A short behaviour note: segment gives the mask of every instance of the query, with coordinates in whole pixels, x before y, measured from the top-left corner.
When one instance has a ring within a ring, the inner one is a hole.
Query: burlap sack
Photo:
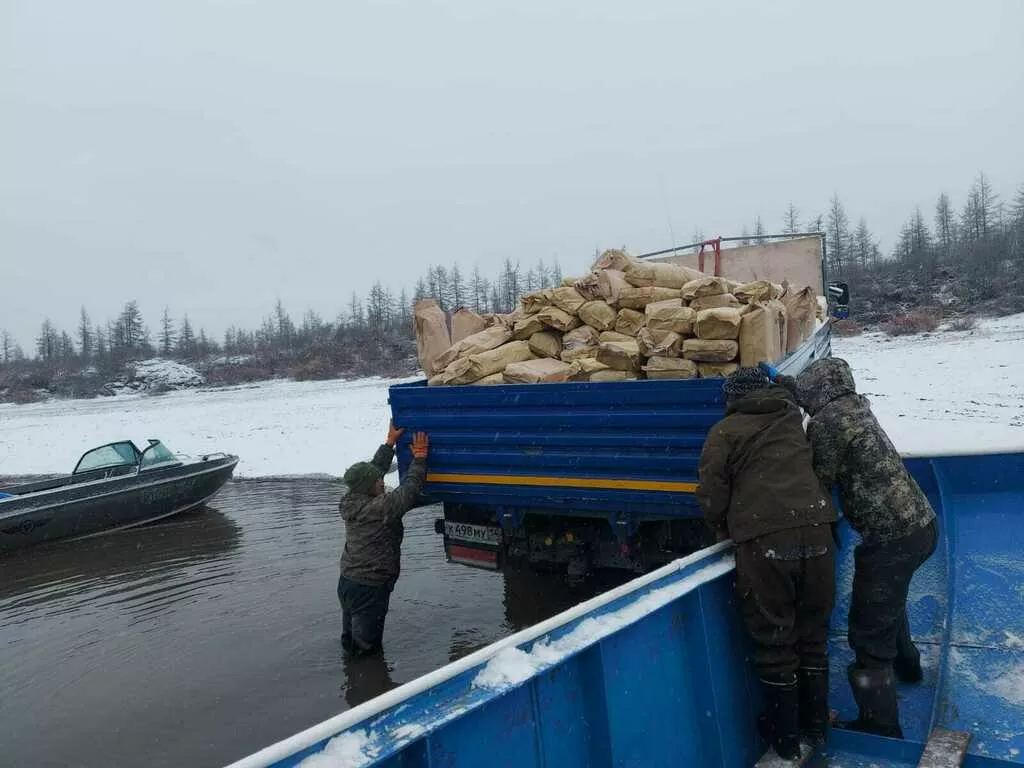
[[[522,317],[514,322],[512,340],[526,340],[536,333],[543,331],[547,328],[536,313]]]
[[[824,322],[824,321],[828,315],[828,310],[827,299],[822,296],[817,296],[816,317],[818,321]]]
[[[590,374],[589,382],[618,382],[629,381],[638,379],[638,373],[631,371],[625,371],[610,369],[599,371]]]
[[[577,370],[570,378],[574,381],[586,381],[590,379],[591,375],[600,371],[606,371],[611,370],[610,368],[593,357],[582,357],[575,360],[573,363]]]
[[[598,277],[597,280],[600,297],[610,304],[614,305],[618,304],[619,299],[623,292],[630,290],[632,287],[626,280],[623,272],[611,269],[607,269],[597,272]]]
[[[692,379],[698,377],[698,364],[689,360],[667,357],[651,357],[643,368],[647,378],[652,380],[663,379]]]
[[[455,359],[466,357],[496,348],[509,341],[513,335],[511,331],[505,324],[498,324],[470,336],[453,345],[438,358],[436,365],[446,367]]]
[[[787,332],[786,351],[791,352],[795,350],[814,333],[817,304],[817,299],[814,291],[811,287],[806,287],[796,292],[790,291],[783,299],[787,317]]]
[[[774,363],[784,355],[783,337],[786,321],[784,308],[779,301],[770,301],[764,304],[751,304],[751,310],[743,315],[738,339],[740,352],[739,362],[742,367],[755,367],[761,362]]]
[[[783,286],[766,280],[760,280],[743,284],[734,291],[735,298],[743,304],[748,304],[752,302],[765,303],[771,300],[779,298],[783,293]]]
[[[445,366],[438,364],[438,360],[451,345],[445,314],[434,299],[423,299],[414,305],[414,322],[419,362],[427,376],[431,377],[441,372]]]
[[[639,344],[635,341],[630,342],[605,342],[600,344],[596,357],[598,361],[615,370],[634,371],[639,369],[640,361],[640,355]]]
[[[697,314],[692,308],[682,306],[682,299],[672,299],[672,300],[648,304],[645,309],[646,324],[651,330],[672,331],[684,336],[693,335],[693,324]]]
[[[486,319],[473,311],[466,308],[460,308],[454,314],[452,318],[452,330],[451,335],[452,343],[455,344],[464,339],[474,334],[487,328],[489,324]]]
[[[635,341],[636,337],[631,335],[612,330],[603,332],[599,336],[599,342],[612,342]]]
[[[469,385],[480,386],[484,386],[504,384],[504,377],[502,372],[498,372],[482,378],[482,379],[473,382]]]
[[[599,336],[597,331],[593,328],[589,326],[582,326],[565,334],[562,338],[562,343],[565,349],[572,350],[582,347],[589,346],[596,346],[599,342]]]
[[[738,308],[743,305],[730,293],[716,295],[698,298],[691,301],[689,305],[695,312],[699,312],[705,309],[728,307]]]
[[[464,358],[468,365],[464,373],[453,377],[451,384],[464,384],[476,381],[492,374],[502,372],[509,364],[526,361],[535,358],[526,341],[512,341],[500,347]],[[456,365],[463,360],[458,360],[452,365]]]
[[[569,350],[565,350],[561,353],[560,358],[563,362],[574,362],[581,359],[594,358],[598,351],[598,344],[587,346],[579,346]]]
[[[555,306],[549,306],[539,311],[537,314],[542,323],[547,326],[563,332],[571,331],[581,325],[579,318]]]
[[[616,249],[606,249],[598,258],[592,266],[592,271],[607,269],[611,269],[620,271],[624,271],[635,262],[624,251]]]
[[[556,331],[542,331],[532,335],[528,341],[529,346],[532,352],[539,357],[546,358],[559,358],[563,348],[561,337]]]
[[[505,383],[513,384],[524,383],[559,382],[566,381],[578,370],[575,366],[557,360],[544,358],[509,364],[504,370],[503,375]]]
[[[683,266],[666,263],[639,262],[631,265],[625,272],[625,278],[633,287],[658,287],[676,289],[680,289],[689,282],[706,276],[699,271]]]
[[[699,339],[725,340],[733,340],[738,339],[742,315],[740,309],[730,308],[705,309],[697,314],[693,330]]]
[[[573,284],[573,286],[587,301],[604,298],[600,288],[600,272],[591,272],[586,275],[578,279]]]
[[[560,287],[572,287],[575,282],[575,278],[567,276],[562,278],[561,285]]]
[[[683,338],[680,334],[669,330],[652,330],[648,328],[642,328],[638,334],[637,341],[641,355],[645,357],[680,357]]]
[[[618,302],[619,306],[632,309],[644,309],[647,304],[664,301],[680,297],[680,292],[676,289],[653,287],[634,288],[620,292]]]
[[[639,331],[645,324],[645,316],[642,312],[630,309],[623,309],[619,311],[614,329],[616,332],[635,337]]]
[[[728,376],[735,372],[739,368],[738,364],[731,362],[725,363],[698,363],[698,371],[700,378],[723,378]]]
[[[544,308],[551,305],[552,288],[524,294],[520,300],[520,305],[523,311],[527,314],[533,314],[538,312]]]
[[[681,298],[686,301],[691,301],[698,298],[729,293],[727,281],[723,278],[717,277],[701,277],[703,278],[693,280],[685,284],[681,290]]]
[[[739,350],[737,341],[720,340],[684,339],[682,348],[685,359],[701,362],[729,362],[735,360]]]
[[[579,309],[587,301],[573,286],[556,288],[551,291],[551,303],[555,306],[571,315],[578,315]]]
[[[614,327],[617,317],[617,311],[603,300],[599,299],[586,302],[579,308],[578,315],[583,322],[599,331],[607,331]]]

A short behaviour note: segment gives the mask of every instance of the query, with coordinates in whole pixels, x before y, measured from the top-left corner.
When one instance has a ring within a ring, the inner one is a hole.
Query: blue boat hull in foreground
[[[728,543],[699,551],[235,763],[232,768],[297,765],[320,752],[307,766],[600,766],[717,766],[748,768],[760,757],[755,728],[759,691],[733,593],[733,560]],[[1024,765],[1024,491],[1024,452],[1008,454],[908,459],[908,465],[939,512],[941,533],[938,551],[914,579],[909,605],[912,630],[922,652],[926,680],[917,686],[900,686],[903,741],[834,730],[825,752],[831,766],[916,766],[931,732],[939,727],[971,733],[964,767]],[[846,719],[856,715],[844,674],[851,655],[844,641],[853,550],[848,530],[838,564],[838,603],[833,619],[831,705]]]

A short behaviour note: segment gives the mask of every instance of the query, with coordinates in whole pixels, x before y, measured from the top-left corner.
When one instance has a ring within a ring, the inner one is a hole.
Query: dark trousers
[[[389,584],[374,586],[360,584],[339,576],[338,595],[342,611],[342,646],[345,651],[354,655],[367,655],[381,652],[384,627],[393,585]]]
[[[827,635],[834,599],[834,547],[829,524],[786,530],[736,544],[737,587],[745,626],[754,644],[754,657],[759,676],[766,683],[788,683],[795,679],[798,668],[827,669]]]
[[[859,544],[854,551],[855,570],[848,626],[848,639],[859,667],[886,667],[898,658],[918,655],[911,640],[906,611],[906,602],[912,575],[933,553],[937,545],[937,523],[933,522],[898,539],[876,544]]]

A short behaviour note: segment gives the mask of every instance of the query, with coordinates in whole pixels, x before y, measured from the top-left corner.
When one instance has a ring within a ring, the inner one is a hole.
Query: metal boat
[[[151,439],[142,451],[132,441],[121,441],[102,445],[83,454],[71,474],[25,484],[0,487],[0,552],[58,539],[90,536],[147,523],[199,507],[213,497],[230,478],[238,461],[238,456],[223,453],[207,454],[194,459],[179,458],[158,440]]]

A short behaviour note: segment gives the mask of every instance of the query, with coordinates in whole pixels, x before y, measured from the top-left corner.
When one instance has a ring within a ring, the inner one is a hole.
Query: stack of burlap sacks
[[[620,250],[605,251],[585,278],[565,280],[561,287],[533,292],[523,297],[515,313],[483,317],[463,308],[452,317],[450,337],[444,313],[430,300],[418,303],[415,312],[420,359],[431,385],[497,384],[575,381],[622,381],[640,379],[689,379],[727,376],[741,366],[754,366],[763,361],[774,362],[803,343],[814,332],[818,301],[812,288],[798,290],[763,280],[742,284],[685,267],[662,263],[636,262]]]

